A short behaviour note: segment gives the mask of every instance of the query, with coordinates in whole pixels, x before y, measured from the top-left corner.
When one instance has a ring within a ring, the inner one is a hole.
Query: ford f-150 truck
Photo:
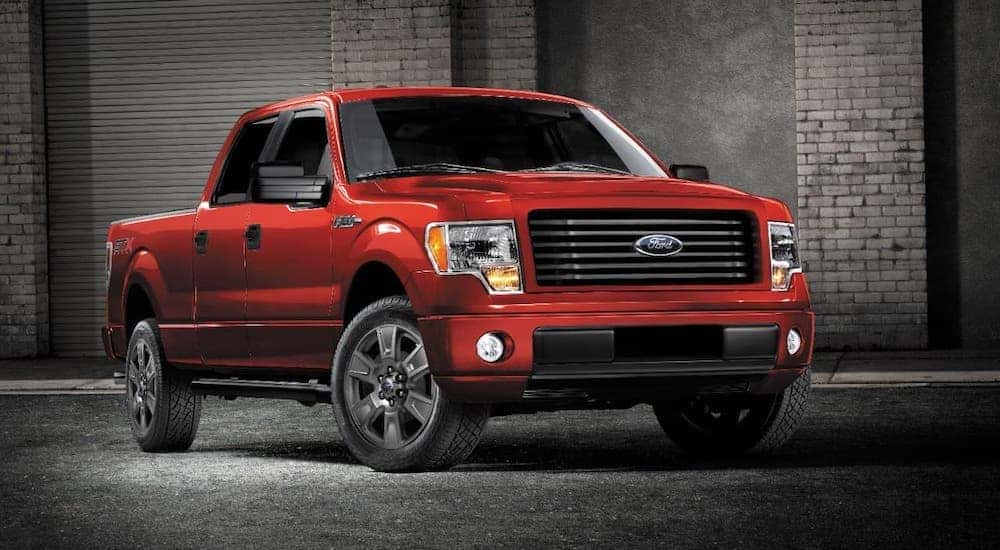
[[[771,451],[789,438],[801,416],[809,387],[814,321],[790,212],[781,202],[709,183],[703,166],[664,164],[607,114],[584,102],[548,94],[472,88],[380,88],[331,91],[269,105],[243,114],[222,146],[196,208],[112,223],[107,240],[107,322],[102,334],[107,355],[125,361],[128,422],[140,447],[146,451],[187,450],[196,435],[203,396],[292,398],[305,404],[330,403],[344,443],[358,460],[380,471],[444,469],[469,457],[491,415],[575,408],[625,408],[649,403],[665,433],[682,451],[701,456]]]

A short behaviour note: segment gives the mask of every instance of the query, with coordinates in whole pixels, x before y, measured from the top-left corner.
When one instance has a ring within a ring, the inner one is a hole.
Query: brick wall
[[[0,358],[35,356],[48,352],[48,298],[46,226],[45,142],[42,60],[42,25],[41,2],[25,0],[0,0]]]
[[[809,277],[818,318],[817,335],[819,346],[835,348],[923,348],[927,341],[926,259],[921,7],[920,0],[854,2],[796,0],[795,39],[799,227],[805,265]]]
[[[536,89],[535,0],[453,0],[452,55],[453,82],[458,85],[493,87],[520,89]]]
[[[382,85],[466,85],[534,89],[536,82],[534,0],[332,0],[332,70],[334,87],[360,87]]]
[[[449,0],[331,0],[332,73],[334,87],[363,87],[379,85],[447,85],[451,84],[451,10]]]

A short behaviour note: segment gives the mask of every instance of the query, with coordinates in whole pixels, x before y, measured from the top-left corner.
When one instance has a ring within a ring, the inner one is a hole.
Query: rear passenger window
[[[237,137],[224,166],[223,174],[216,189],[213,204],[232,204],[246,201],[251,178],[253,164],[257,162],[264,148],[277,117],[273,117],[250,123],[244,126]]]
[[[319,109],[309,109],[295,113],[276,156],[275,161],[302,165],[305,176],[330,176],[332,172],[324,113]]]

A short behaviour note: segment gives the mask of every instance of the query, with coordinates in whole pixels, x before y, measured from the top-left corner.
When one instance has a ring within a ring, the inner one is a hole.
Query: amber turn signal
[[[515,265],[509,265],[505,266],[483,266],[482,271],[483,275],[491,288],[496,291],[519,291],[521,282],[519,267]]]
[[[446,228],[443,226],[433,226],[429,228],[427,238],[427,245],[432,259],[438,271],[443,272],[448,270],[448,258]]]
[[[790,283],[791,269],[786,265],[782,265],[778,262],[774,262],[772,266],[772,289],[777,290],[788,290]]]

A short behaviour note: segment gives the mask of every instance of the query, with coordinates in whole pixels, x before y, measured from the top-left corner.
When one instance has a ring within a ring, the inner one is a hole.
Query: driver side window
[[[272,129],[278,117],[269,118],[247,124],[241,129],[230,151],[224,166],[222,175],[216,188],[212,203],[219,205],[240,203],[248,201],[248,192],[251,180],[253,164],[259,160]]]
[[[303,176],[332,176],[332,170],[325,118],[322,109],[309,109],[296,112],[291,121],[275,158],[275,162],[294,164],[303,166]]]

